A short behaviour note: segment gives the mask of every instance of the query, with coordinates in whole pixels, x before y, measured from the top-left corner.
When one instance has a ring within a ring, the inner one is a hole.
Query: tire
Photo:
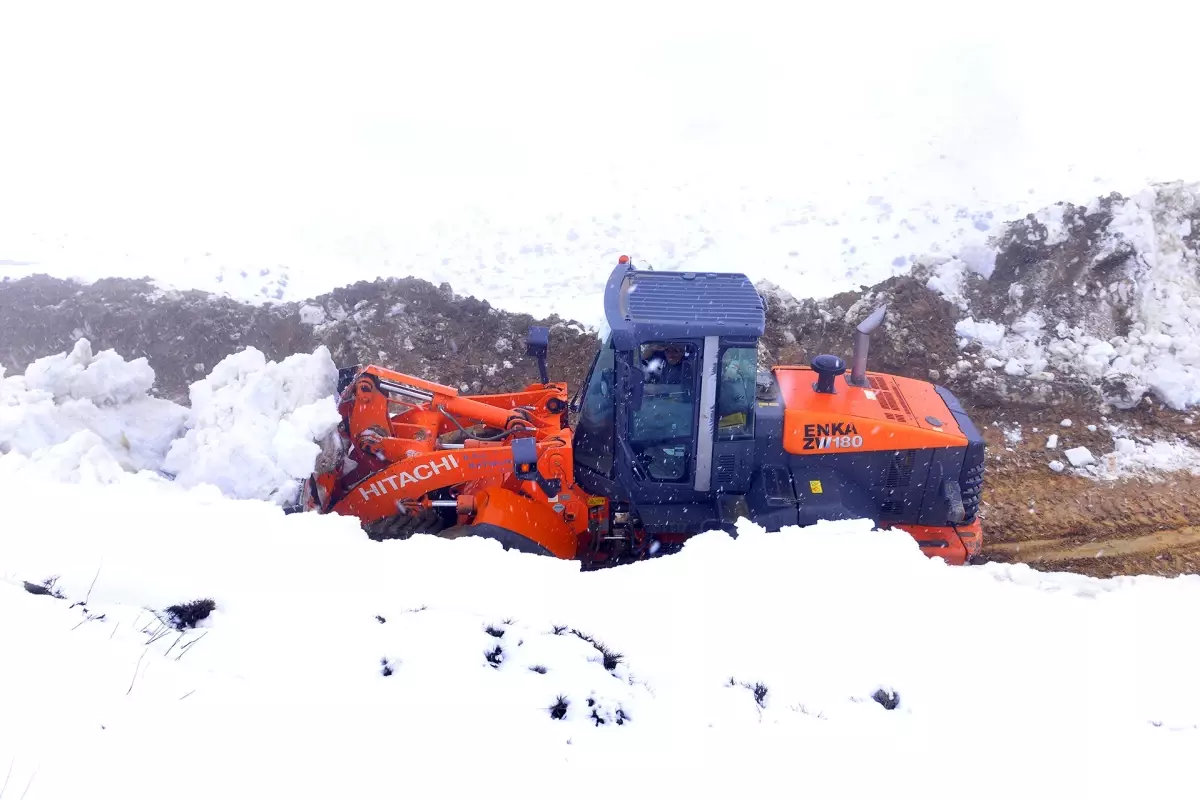
[[[377,541],[397,539],[407,539],[416,534],[440,534],[445,527],[445,521],[441,513],[436,509],[429,509],[419,514],[411,515],[399,515],[375,521],[362,526],[370,539]]]
[[[551,557],[555,557],[548,549],[534,540],[503,527],[491,524],[482,523],[471,525],[457,525],[441,531],[439,535],[443,538],[454,539],[473,536],[483,538],[493,539],[500,542],[504,550],[515,550],[519,552]]]

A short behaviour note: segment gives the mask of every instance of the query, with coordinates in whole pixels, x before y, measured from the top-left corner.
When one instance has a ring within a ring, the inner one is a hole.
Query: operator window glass
[[[615,389],[615,354],[610,341],[606,342],[594,361],[582,401],[574,438],[574,457],[577,462],[603,475],[611,477],[613,468]]]
[[[718,376],[716,437],[718,441],[753,438],[757,363],[757,350],[753,347],[732,347],[725,350],[721,357]]]
[[[640,353],[643,376],[641,405],[630,412],[629,442],[634,458],[633,469],[643,479],[662,482],[686,481],[694,451],[696,420],[696,396],[699,377],[697,347],[690,343],[660,342],[642,346]]]

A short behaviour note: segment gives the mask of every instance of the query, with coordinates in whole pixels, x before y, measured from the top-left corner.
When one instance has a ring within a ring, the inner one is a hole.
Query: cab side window
[[[632,410],[630,416],[629,444],[635,460],[634,469],[647,479],[659,482],[680,482],[688,479],[695,445],[698,348],[694,344],[683,342],[662,342],[644,345],[639,352],[643,381],[640,407]]]
[[[731,347],[724,351],[720,360],[718,375],[717,410],[717,424],[716,437],[718,441],[753,438],[755,429],[755,399],[757,364],[757,350],[752,347]]]
[[[574,457],[577,462],[607,477],[611,477],[613,470],[615,412],[615,352],[610,341],[606,342],[594,361],[580,406],[580,414],[574,438]]]

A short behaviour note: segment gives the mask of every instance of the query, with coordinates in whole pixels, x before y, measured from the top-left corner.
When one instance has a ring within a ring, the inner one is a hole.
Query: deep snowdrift
[[[314,443],[338,422],[333,396],[338,373],[326,348],[269,363],[257,349],[248,348],[217,363],[209,376],[191,385],[189,409],[150,395],[155,375],[143,357],[127,362],[111,349],[94,355],[87,339],[81,339],[70,353],[46,357],[31,364],[24,374],[0,379],[0,474],[28,472],[58,481],[111,483],[140,470],[163,474],[188,487],[211,483],[229,497],[287,501],[294,493],[296,481],[310,473],[319,447]]]
[[[1038,794],[1184,796],[1200,734],[1200,694],[1194,688],[1200,645],[1177,626],[1200,611],[1200,578],[1094,580],[1009,566],[951,568],[921,555],[909,536],[848,522],[769,534],[746,524],[736,540],[715,532],[695,539],[678,555],[626,568],[581,574],[574,563],[508,552],[485,540],[369,542],[348,519],[285,514],[271,503],[222,499],[212,487],[190,490],[145,473],[104,487],[16,480],[21,504],[5,504],[0,532],[0,639],[6,646],[0,693],[0,764],[11,766],[14,797],[32,780],[31,797],[207,797],[236,784],[238,795],[313,797],[376,795],[400,784],[413,793],[455,797],[479,789],[534,797],[690,792],[791,798],[800,787],[823,795],[878,796],[904,786],[927,796],[1005,796],[1038,785]],[[194,629],[170,629],[168,607],[210,597],[217,608]],[[46,508],[75,509],[53,526],[45,525]],[[23,589],[50,581],[61,599]],[[603,651],[574,631],[621,655],[605,665]]]

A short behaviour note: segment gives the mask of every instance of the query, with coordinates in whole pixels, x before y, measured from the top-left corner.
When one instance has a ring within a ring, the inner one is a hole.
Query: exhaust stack
[[[866,376],[867,361],[871,334],[881,325],[885,317],[888,305],[886,303],[875,311],[865,320],[858,325],[855,333],[851,375],[847,381],[851,386],[864,387],[869,386]]]

